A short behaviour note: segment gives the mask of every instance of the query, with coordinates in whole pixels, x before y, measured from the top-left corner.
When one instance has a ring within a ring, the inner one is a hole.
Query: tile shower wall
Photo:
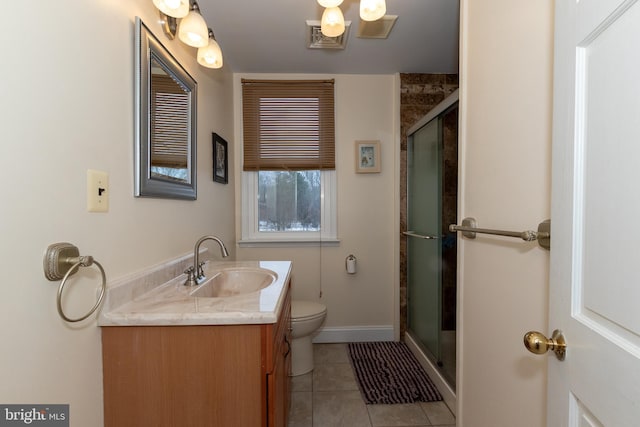
[[[458,88],[458,74],[408,74],[402,73],[400,77],[401,91],[400,114],[401,126],[400,181],[400,232],[407,231],[407,190],[406,181],[407,155],[407,131],[418,121],[439,103]],[[400,332],[402,337],[406,331],[407,311],[407,244],[405,235],[401,235],[400,250]],[[445,176],[448,169],[457,168],[457,151],[452,144],[445,143]],[[448,203],[445,196],[443,218],[455,216],[451,209],[455,209],[455,204]],[[449,319],[451,314],[445,314]],[[455,319],[455,312],[452,317]]]

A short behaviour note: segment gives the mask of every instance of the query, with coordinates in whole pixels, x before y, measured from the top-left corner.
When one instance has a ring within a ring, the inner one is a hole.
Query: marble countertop
[[[136,282],[124,284],[108,289],[104,305],[98,319],[98,326],[204,325],[265,324],[276,322],[284,301],[285,290],[289,280],[291,269],[291,261],[224,261],[222,262],[207,262],[204,268],[207,277],[213,277],[216,271],[227,268],[261,268],[273,271],[276,275],[276,280],[268,286],[258,291],[232,296],[212,298],[193,297],[189,295],[196,288],[183,285],[186,275],[182,274],[164,283],[154,284]]]

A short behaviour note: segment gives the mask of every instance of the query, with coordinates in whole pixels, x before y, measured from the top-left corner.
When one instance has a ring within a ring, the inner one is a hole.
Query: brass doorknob
[[[550,339],[540,332],[534,331],[527,332],[524,336],[524,345],[529,351],[535,354],[544,354],[548,351],[553,351],[555,354],[558,360],[562,361],[565,359],[566,351],[566,342],[564,336],[560,330],[555,330],[551,338]]]

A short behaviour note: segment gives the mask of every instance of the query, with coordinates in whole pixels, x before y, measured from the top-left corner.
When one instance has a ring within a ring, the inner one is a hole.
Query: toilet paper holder
[[[356,272],[356,264],[357,260],[355,256],[351,254],[346,257],[345,262],[345,268],[348,274],[355,274]]]

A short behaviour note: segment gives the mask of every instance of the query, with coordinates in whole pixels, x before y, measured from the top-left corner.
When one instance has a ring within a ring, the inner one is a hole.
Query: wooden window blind
[[[300,170],[335,169],[334,84],[334,80],[254,80],[242,79],[244,143],[244,171],[275,170]]]
[[[151,93],[151,165],[156,166],[176,168],[187,168],[189,144],[189,96],[185,91],[171,76],[152,74]]]

